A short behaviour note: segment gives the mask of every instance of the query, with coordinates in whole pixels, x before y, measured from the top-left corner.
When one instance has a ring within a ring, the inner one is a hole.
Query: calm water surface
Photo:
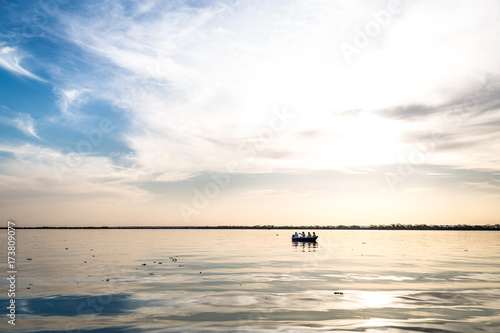
[[[17,230],[17,323],[15,327],[7,324],[7,316],[1,315],[0,331],[27,332],[494,332],[500,332],[500,233],[475,231],[319,231],[318,244],[295,244],[290,241],[291,230]],[[2,279],[2,304],[7,305],[7,279]],[[6,252],[6,230],[1,230],[2,253]],[[6,255],[1,255],[1,265],[6,268]]]

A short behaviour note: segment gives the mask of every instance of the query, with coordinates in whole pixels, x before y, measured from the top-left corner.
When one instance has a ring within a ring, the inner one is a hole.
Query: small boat
[[[319,236],[309,237],[296,237],[292,236],[292,241],[295,242],[316,242],[316,240],[318,237]]]

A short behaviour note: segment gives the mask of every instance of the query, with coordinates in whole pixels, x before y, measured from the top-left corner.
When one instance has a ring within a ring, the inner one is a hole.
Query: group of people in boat
[[[305,232],[300,233],[300,234],[296,232],[295,233],[293,236],[293,238],[307,238],[316,237],[316,235],[314,231],[312,235],[311,234],[309,231],[306,237],[306,235]]]

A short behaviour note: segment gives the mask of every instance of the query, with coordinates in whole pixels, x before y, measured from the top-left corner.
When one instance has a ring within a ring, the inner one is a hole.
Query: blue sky
[[[500,175],[500,46],[496,41],[500,31],[500,4],[496,1],[275,1],[97,1],[41,0],[34,5],[21,1],[0,2],[0,218],[13,218],[25,225],[61,225],[354,224],[418,223],[439,224],[476,224],[499,223]]]

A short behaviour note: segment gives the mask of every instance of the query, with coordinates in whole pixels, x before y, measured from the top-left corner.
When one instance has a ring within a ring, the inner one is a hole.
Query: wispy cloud
[[[45,80],[36,75],[24,68],[21,64],[23,57],[22,53],[18,49],[14,47],[6,46],[6,43],[0,43],[0,67],[5,69],[18,75],[26,76],[26,77],[40,81],[45,82]]]
[[[28,225],[35,225],[43,223],[53,225],[93,225],[97,220],[99,224],[139,224],[146,220],[151,224],[163,223],[166,219],[156,211],[158,207],[150,206],[155,199],[155,195],[136,186],[136,182],[141,178],[140,172],[134,168],[120,167],[120,163],[105,157],[82,156],[83,162],[76,167],[71,165],[75,157],[71,155],[37,145],[23,144],[2,144],[0,146],[0,153],[10,155],[10,158],[2,163],[0,178],[0,200],[3,213],[12,214]],[[171,219],[176,219],[177,211],[163,201],[163,213],[171,215]]]
[[[142,175],[138,171],[128,167],[120,167],[120,161],[112,161],[107,157],[98,157],[87,155],[74,156],[70,153],[64,153],[38,145],[28,144],[0,144],[0,152],[12,154],[13,158],[9,162],[2,164],[2,193],[8,193],[9,189],[17,193],[21,189],[27,193],[32,193],[26,196],[36,195],[43,191],[48,196],[55,196],[62,197],[69,195],[87,197],[96,196],[124,198],[128,197],[138,199],[149,200],[153,198],[149,194],[134,187],[131,183],[140,181]],[[78,157],[78,166],[73,165]],[[48,188],[47,184],[52,184]]]
[[[24,133],[25,135],[34,137],[41,140],[41,139],[36,132],[35,127],[35,122],[31,115],[26,113],[17,112],[13,112],[2,106],[3,111],[4,109],[9,116],[4,116],[0,115],[0,122],[7,125],[12,126],[16,128],[20,131]]]
[[[56,90],[56,94],[59,98],[57,102],[63,116],[64,117],[72,119],[76,118],[78,113],[75,109],[86,101],[87,99],[85,95],[91,91],[85,88],[80,89],[60,89]]]
[[[18,117],[12,120],[13,124],[21,131],[27,135],[32,136],[36,138],[41,139],[37,134],[35,131],[35,124],[33,119],[29,114],[19,113],[18,112]]]
[[[379,47],[371,46],[363,57],[347,67],[336,42],[347,35],[334,27],[340,25],[354,33],[363,21],[353,16],[342,16],[350,10],[334,3],[316,2],[305,4],[297,0],[291,4],[267,4],[262,7],[235,2],[209,2],[195,8],[181,2],[172,7],[159,2],[150,2],[142,8],[128,8],[117,2],[104,2],[98,11],[60,14],[65,39],[100,61],[94,63],[104,80],[84,80],[95,96],[107,99],[125,109],[132,125],[125,135],[139,165],[153,173],[188,175],[207,170],[221,170],[229,160],[244,160],[247,171],[261,170],[264,164],[278,169],[295,168],[336,169],[358,168],[365,164],[389,163],[407,144],[397,139],[407,131],[429,128],[428,117],[446,112],[451,90],[462,93],[468,83],[456,84],[473,69],[494,73],[495,58],[484,58],[486,52],[476,53],[481,65],[467,57],[456,57],[455,50],[489,48],[486,39],[476,40],[463,32],[470,27],[489,36],[497,25],[491,16],[483,17],[486,6],[471,12],[468,4],[462,4],[452,11],[455,16],[446,29],[438,29],[442,15],[447,16],[450,10],[437,6],[433,8],[434,15],[429,24],[437,29],[423,28],[419,20],[424,13],[423,7],[411,6],[387,28]],[[237,147],[248,138],[255,138],[265,128],[275,106],[284,103],[295,110],[301,119],[268,142],[265,150],[252,160],[238,153]],[[355,117],[343,114],[331,115],[332,110],[364,110]],[[62,93],[61,110],[68,110],[71,97]],[[358,12],[375,10],[361,0],[356,6]],[[401,125],[400,119],[417,120],[414,124]],[[452,36],[460,36],[461,45]],[[74,92],[88,88],[81,85]],[[112,15],[102,16],[100,10]],[[75,81],[68,86],[78,87]],[[221,145],[213,142],[233,143]]]

